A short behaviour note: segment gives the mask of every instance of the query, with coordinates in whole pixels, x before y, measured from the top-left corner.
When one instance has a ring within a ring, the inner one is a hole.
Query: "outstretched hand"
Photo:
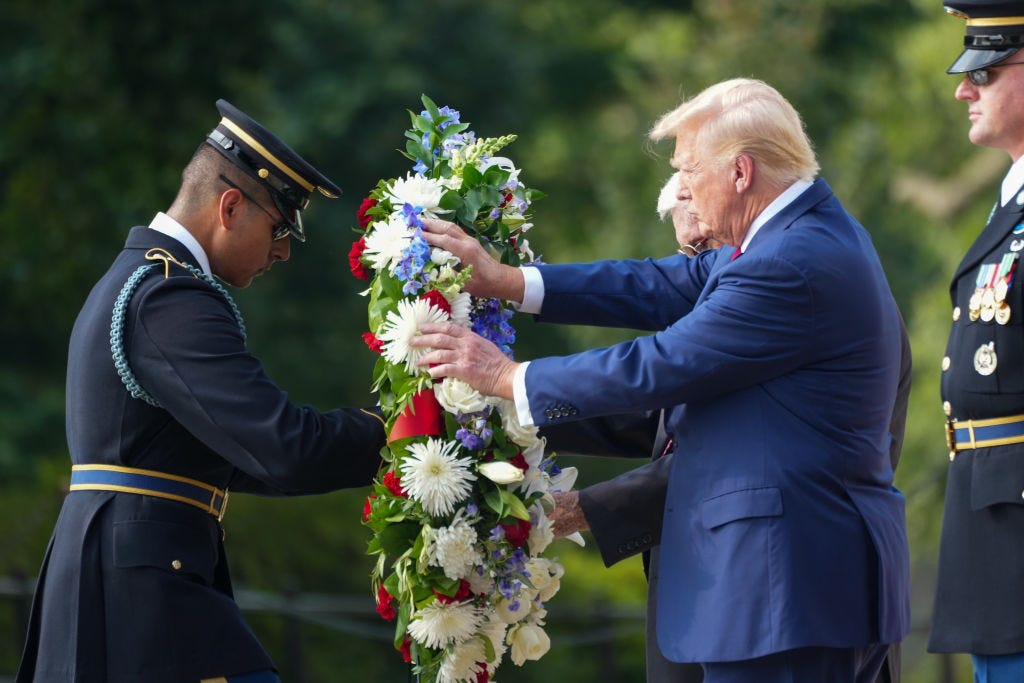
[[[553,533],[556,538],[563,538],[577,532],[590,529],[579,503],[579,493],[574,491],[552,493],[555,503],[554,509],[547,515],[552,524]]]
[[[513,378],[518,364],[503,354],[497,345],[466,328],[450,323],[428,323],[420,326],[420,335],[410,340],[410,345],[416,347],[428,347],[432,350],[423,355],[417,363],[421,366],[429,366],[430,377],[437,378],[452,376],[462,380],[484,395],[513,399]]]
[[[524,287],[523,278],[517,268],[501,263],[490,255],[479,242],[454,223],[438,219],[423,218],[423,237],[432,246],[446,250],[458,257],[463,265],[471,265],[473,269],[471,278],[466,287],[466,291],[478,297],[491,297],[518,302],[522,302]]]

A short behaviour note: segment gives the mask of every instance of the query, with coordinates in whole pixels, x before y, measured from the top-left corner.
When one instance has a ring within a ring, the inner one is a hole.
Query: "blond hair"
[[[721,165],[743,155],[751,156],[764,180],[772,187],[783,188],[798,180],[812,181],[820,168],[799,114],[779,92],[762,81],[750,79],[731,79],[711,86],[664,115],[656,122],[648,137],[654,142],[671,136],[690,135],[690,148],[705,160]]]

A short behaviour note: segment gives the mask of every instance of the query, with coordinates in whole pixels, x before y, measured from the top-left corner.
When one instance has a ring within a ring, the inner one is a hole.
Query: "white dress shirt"
[[[191,233],[178,222],[163,212],[159,212],[150,223],[149,228],[166,235],[180,242],[192,255],[205,274],[212,276],[208,258],[203,248]]]

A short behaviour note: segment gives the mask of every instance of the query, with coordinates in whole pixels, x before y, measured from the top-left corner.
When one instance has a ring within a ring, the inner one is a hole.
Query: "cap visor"
[[[947,71],[948,74],[954,74],[965,73],[974,70],[990,66],[1003,60],[1017,52],[1021,48],[1011,48],[1004,50],[992,50],[966,49],[957,59]]]

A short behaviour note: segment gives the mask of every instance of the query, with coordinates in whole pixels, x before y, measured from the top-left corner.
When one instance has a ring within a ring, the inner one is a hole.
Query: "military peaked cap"
[[[946,72],[951,74],[962,73],[990,66],[1007,58],[1024,46],[1024,1],[1015,2],[1003,0],[948,0],[944,3],[946,11],[966,20],[965,50]]]
[[[215,104],[222,117],[219,123],[209,134],[206,141],[232,162],[267,188],[277,208],[299,239],[304,240],[300,212],[307,207],[314,189],[329,198],[336,198],[342,193],[340,188],[259,123],[225,100],[219,99]]]

